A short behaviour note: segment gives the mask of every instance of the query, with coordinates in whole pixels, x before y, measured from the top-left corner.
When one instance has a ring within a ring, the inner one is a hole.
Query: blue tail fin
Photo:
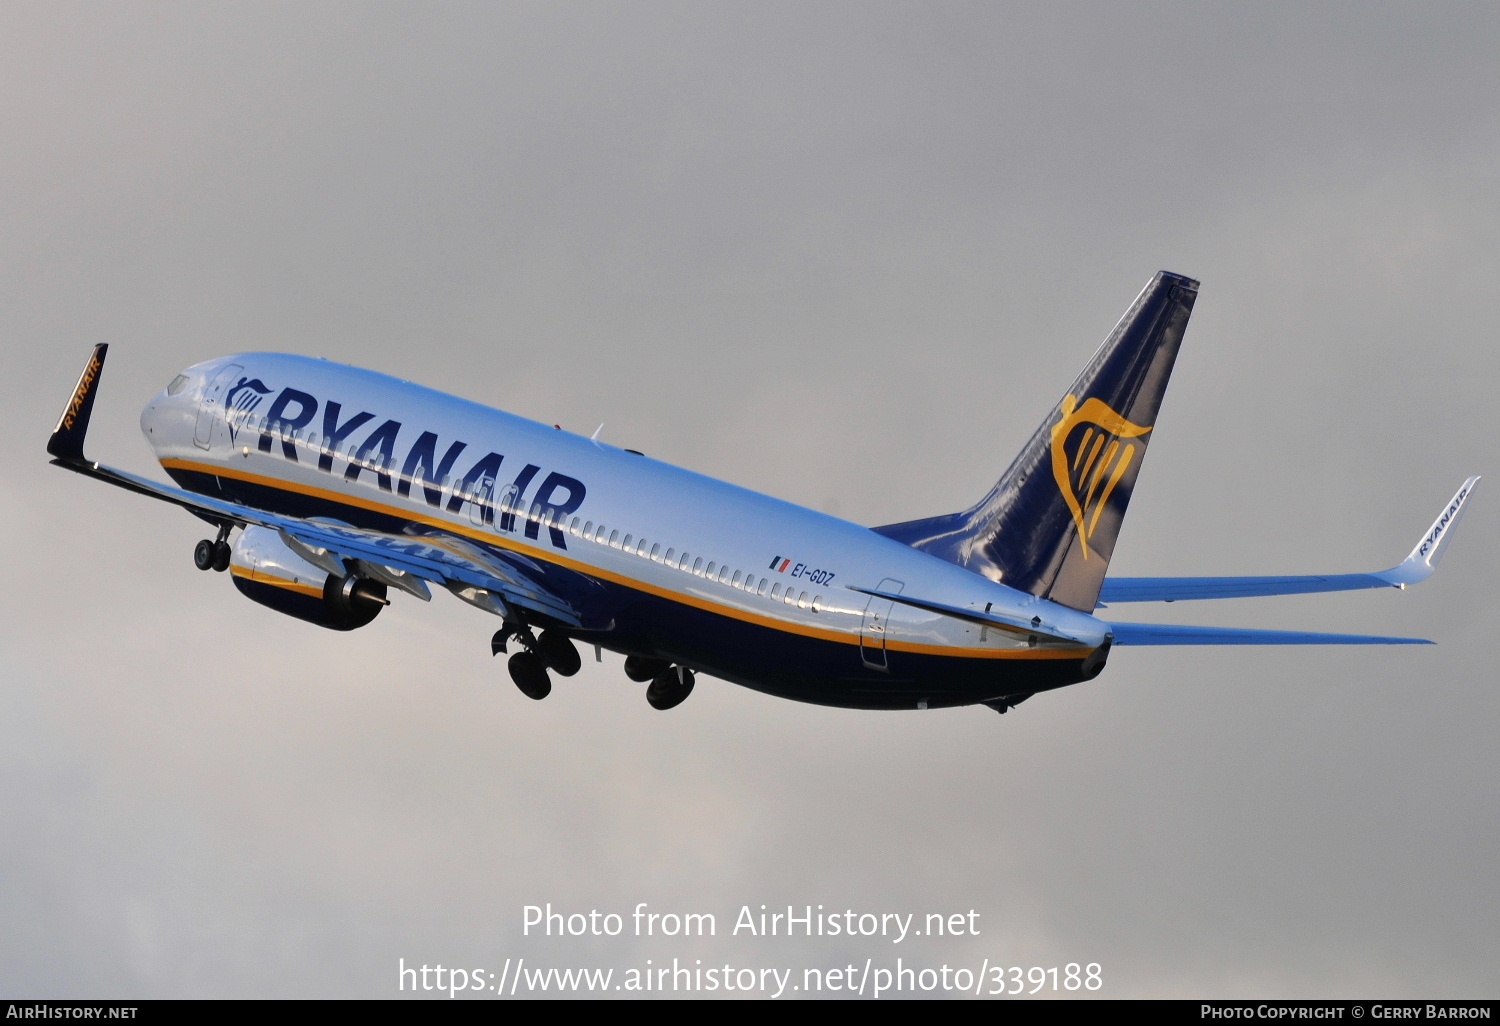
[[[1196,296],[1198,281],[1162,271],[1142,291],[1063,398],[988,495],[964,512],[874,528],[880,533],[1005,584],[1087,612],[1093,610]]]

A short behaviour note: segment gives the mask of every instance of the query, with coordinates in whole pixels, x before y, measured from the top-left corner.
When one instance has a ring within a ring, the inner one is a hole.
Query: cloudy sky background
[[[93,458],[149,473],[138,410],[182,366],[238,349],[283,349],[373,367],[607,440],[869,525],[959,509],[983,494],[1150,275],[1163,267],[1204,281],[1112,570],[1120,574],[1357,571],[1394,565],[1468,473],[1493,474],[1500,309],[1500,11],[1492,5],[1168,4],[13,5],[0,9],[0,389],[0,561],[0,996],[394,996],[397,960],[497,969],[510,956],[539,965],[638,966],[675,957],[736,966],[828,967],[866,958],[926,966],[1102,964],[1107,996],[1496,996],[1500,917],[1495,623],[1500,481],[1484,481],[1437,577],[1414,591],[1126,609],[1127,618],[1426,635],[1437,648],[1120,650],[1100,680],[1037,698],[1002,719],[984,708],[894,715],[788,704],[707,678],[678,711],[656,714],[610,655],[533,704],[486,651],[491,620],[456,601],[398,602],[370,628],[343,636],[279,617],[191,567],[192,517],[47,467],[42,445],[92,343],[114,344],[89,439]],[[980,937],[890,943],[724,937],[742,903],[884,912],[980,911]],[[722,935],[708,942],[523,940],[521,906],[549,902],[565,910],[716,912]]]

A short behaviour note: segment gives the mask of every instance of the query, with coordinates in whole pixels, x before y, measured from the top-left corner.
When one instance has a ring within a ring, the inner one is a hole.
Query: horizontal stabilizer
[[[982,611],[898,593],[862,588],[850,585],[850,590],[888,600],[923,610],[953,617],[964,621],[1021,635],[1034,635],[1041,639],[1086,644],[1098,644],[1099,638],[1081,638],[1062,633],[1059,629],[1036,618],[1034,622],[1025,618],[1004,616],[993,611]]]
[[[1221,645],[1362,645],[1385,644],[1433,644],[1427,639],[1254,629],[1136,623],[1111,623],[1114,645],[1121,646]]]
[[[1479,477],[1474,475],[1465,482],[1402,563],[1388,570],[1371,573],[1332,575],[1225,577],[1105,578],[1100,596],[1101,604],[1150,601],[1166,601],[1248,597],[1344,591],[1386,587],[1404,588],[1428,578],[1436,567]]]

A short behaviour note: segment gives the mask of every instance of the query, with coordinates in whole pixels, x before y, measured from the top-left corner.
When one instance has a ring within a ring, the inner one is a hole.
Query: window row
[[[568,534],[644,558],[752,594],[818,613],[823,609],[823,596],[809,594],[763,576],[757,580],[756,576],[703,557],[669,547],[663,553],[662,545],[631,534],[609,529],[606,525],[573,517],[567,528]]]
[[[662,545],[615,530],[574,517],[565,529],[573,536],[604,545],[752,594],[818,613],[823,609],[823,595],[798,590],[764,576],[759,577],[714,561],[669,547],[662,553]],[[491,500],[501,513],[524,516],[546,528],[562,528],[558,509],[533,502],[529,510],[518,501],[514,486],[506,487],[495,497],[493,479],[484,478],[474,490],[475,494],[463,496],[474,521],[492,523],[498,531],[500,525],[485,515]],[[394,469],[388,460],[357,457],[357,444],[349,444],[346,460],[372,472],[389,473]],[[312,431],[304,438],[295,431],[289,433],[290,439],[316,450],[318,435]],[[445,490],[450,482],[446,474],[435,486]]]

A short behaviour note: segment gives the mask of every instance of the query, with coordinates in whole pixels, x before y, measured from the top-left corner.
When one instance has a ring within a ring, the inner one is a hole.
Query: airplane
[[[643,684],[651,707],[668,710],[688,697],[700,672],[781,698],[855,709],[926,709],[978,705],[1004,713],[1036,694],[1097,678],[1114,647],[1173,645],[1420,644],[1425,639],[1125,622],[1095,615],[1116,604],[1407,587],[1435,569],[1479,477],[1467,479],[1403,563],[1374,573],[1308,576],[1112,578],[1105,575],[1200,284],[1164,270],[1152,278],[993,488],[964,511],[869,528],[707,477],[615,446],[378,373],[304,356],[257,352],[227,356],[186,368],[143,407],[140,430],[175,487],[90,461],[83,447],[108,345],[96,345],[46,447],[55,465],[184,508],[218,530],[193,550],[198,569],[224,572],[246,598],[292,617],[341,632],[367,626],[397,594],[427,602],[438,588],[500,619],[490,651],[508,654],[509,674],[523,695],[539,700],[581,667],[579,644],[624,655],[624,676]]]

